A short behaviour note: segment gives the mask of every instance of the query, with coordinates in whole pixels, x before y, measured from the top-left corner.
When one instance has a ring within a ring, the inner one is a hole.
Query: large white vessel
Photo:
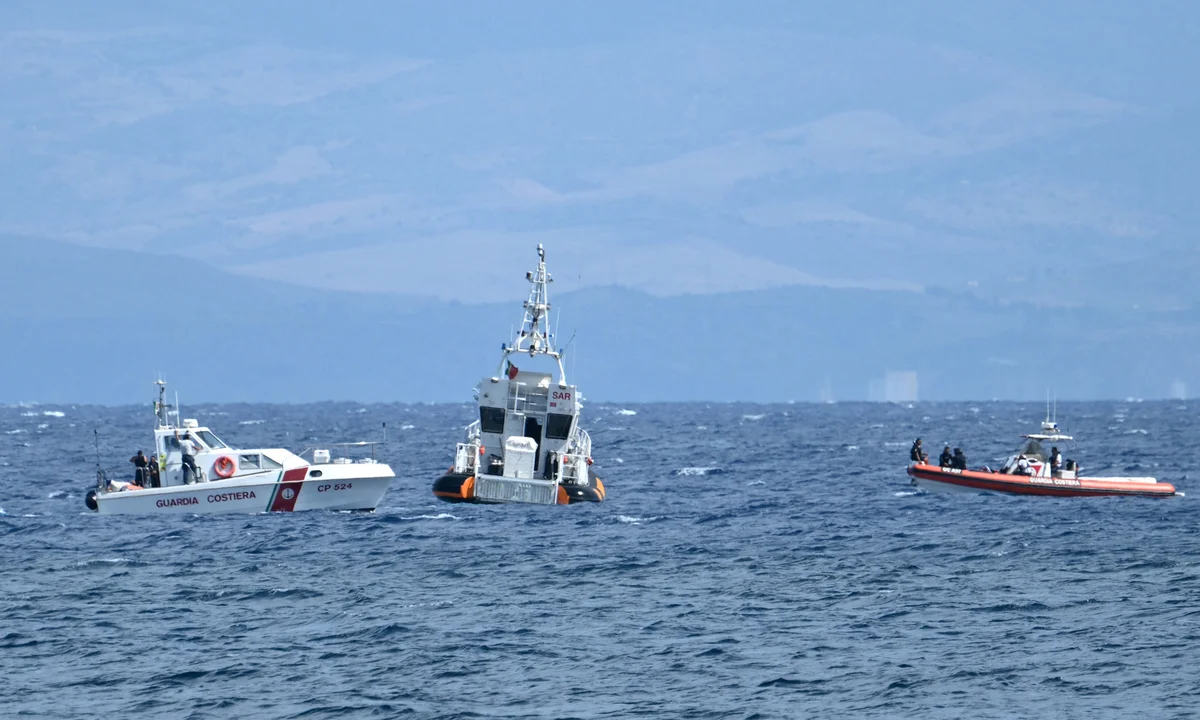
[[[563,352],[555,348],[555,337],[550,333],[548,287],[552,279],[546,270],[544,248],[538,244],[539,263],[536,270],[526,274],[533,287],[525,304],[522,328],[512,343],[503,345],[498,374],[483,379],[476,388],[479,419],[467,427],[465,441],[457,444],[454,465],[434,483],[433,491],[436,497],[452,502],[561,504],[602,501],[605,497],[604,485],[591,469],[591,438],[578,424],[582,404],[577,387],[567,383],[563,362]],[[522,356],[551,358],[558,368],[557,380],[549,373],[520,370],[512,361]]]
[[[374,460],[374,442],[347,443],[336,447],[357,447],[372,454],[358,459],[340,458],[330,460],[330,450],[312,449],[313,462],[285,449],[234,449],[219,439],[211,430],[188,418],[174,424],[165,397],[165,383],[158,381],[159,399],[155,406],[154,451],[144,468],[135,467],[133,481],[111,480],[103,470],[97,467],[97,487],[86,495],[86,505],[102,514],[219,513],[290,512],[304,510],[375,510],[395,476],[389,465]]]

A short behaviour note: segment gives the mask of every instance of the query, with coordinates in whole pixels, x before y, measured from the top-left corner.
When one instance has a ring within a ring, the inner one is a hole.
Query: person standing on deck
[[[195,454],[199,451],[200,447],[191,437],[190,433],[185,432],[181,438],[177,429],[175,435],[180,447],[184,484],[191,484],[200,480],[200,474],[195,461]]]
[[[1052,447],[1049,459],[1050,468],[1052,474],[1056,474],[1062,472],[1062,457],[1060,452],[1057,447]]]
[[[146,487],[146,470],[149,463],[142,450],[138,450],[135,456],[129,460],[135,467],[135,473],[134,484],[142,487]]]

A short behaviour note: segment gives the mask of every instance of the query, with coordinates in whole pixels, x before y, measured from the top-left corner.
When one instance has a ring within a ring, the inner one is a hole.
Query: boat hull
[[[193,514],[291,512],[307,510],[374,510],[382,500],[395,476],[386,464],[315,466],[267,474],[179,486],[89,494],[89,508],[94,501],[99,514]]]
[[[433,486],[434,495],[444,501],[453,503],[504,504],[524,501],[516,499],[499,499],[480,497],[476,490],[476,477],[468,474],[449,472],[436,480]],[[589,470],[589,478],[590,482],[589,486],[558,485],[553,502],[539,504],[571,504],[583,502],[602,502],[606,496],[603,482]]]
[[[1168,483],[1160,483],[1138,478],[1075,478],[1037,477],[1005,474],[973,470],[963,470],[920,464],[910,465],[907,471],[914,484],[921,488],[946,492],[998,492],[1008,494],[1067,497],[1125,496],[1154,497],[1169,497],[1176,494],[1174,486]]]

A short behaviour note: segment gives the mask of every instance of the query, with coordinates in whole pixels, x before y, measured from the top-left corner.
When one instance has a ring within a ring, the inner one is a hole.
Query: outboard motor
[[[85,504],[89,510],[96,511],[98,510],[97,493],[95,489],[90,489],[85,496]]]

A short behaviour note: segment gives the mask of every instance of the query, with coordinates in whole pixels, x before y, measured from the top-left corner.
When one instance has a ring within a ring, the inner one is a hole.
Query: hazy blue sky
[[[657,294],[702,293],[801,284],[916,289],[933,284],[1066,303],[1108,302],[1114,277],[1130,282],[1127,300],[1175,306],[1193,301],[1195,202],[1199,7],[1187,2],[858,2],[669,2],[243,3],[9,2],[0,11],[0,91],[5,99],[0,144],[6,157],[0,232],[100,246],[191,255],[233,272],[337,289],[417,293],[475,303],[506,296],[492,282],[525,269],[517,250],[539,241],[555,244],[563,289],[620,282]],[[1042,277],[1047,267],[1072,268],[1059,284]],[[443,282],[449,266],[460,282]]]

